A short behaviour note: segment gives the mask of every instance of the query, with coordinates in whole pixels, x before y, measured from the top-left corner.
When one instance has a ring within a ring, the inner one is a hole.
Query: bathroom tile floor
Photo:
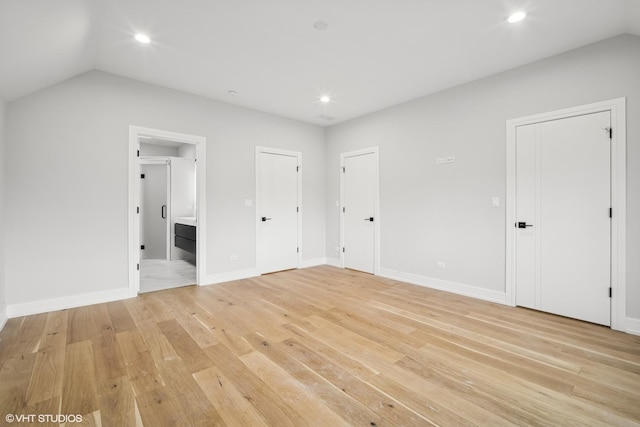
[[[140,293],[150,292],[195,284],[197,279],[195,265],[189,261],[183,260],[142,259],[140,269]]]

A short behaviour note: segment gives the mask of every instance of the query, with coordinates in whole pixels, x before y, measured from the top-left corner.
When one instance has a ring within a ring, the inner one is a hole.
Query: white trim
[[[410,273],[400,272],[385,268],[381,268],[378,275],[390,279],[439,290],[474,298],[501,304],[508,305],[506,294],[503,292],[482,288],[471,285],[454,282]]]
[[[7,320],[8,320],[7,307],[4,307],[0,313],[0,331],[2,331],[2,330],[6,324]]]
[[[207,284],[215,284],[228,282],[250,278],[257,277],[261,275],[257,269],[245,269],[243,270],[239,270],[209,275],[207,278]]]
[[[375,161],[374,196],[374,215],[375,219],[374,224],[374,275],[378,275],[380,270],[380,254],[381,250],[380,239],[380,226],[381,222],[380,211],[379,180],[379,146],[367,148],[343,153],[340,154],[340,167],[339,171],[340,177],[340,263],[338,266],[344,268],[345,264],[344,253],[342,249],[345,246],[344,241],[344,207],[345,203],[344,198],[344,175],[343,170],[344,166],[344,162],[347,157],[352,157],[369,154],[373,154]]]
[[[327,259],[325,258],[316,258],[314,259],[306,260],[302,260],[299,268],[306,268],[318,266],[327,264]]]
[[[206,170],[206,147],[207,141],[205,137],[131,125],[129,125],[129,187],[128,191],[129,199],[128,207],[129,275],[129,296],[134,296],[138,294],[140,285],[140,279],[137,265],[140,261],[139,257],[140,237],[140,227],[139,216],[136,212],[140,204],[139,178],[140,174],[140,160],[137,153],[140,148],[139,136],[142,135],[189,144],[194,144],[196,148],[196,198],[197,236],[196,240],[197,266],[197,284],[201,286],[206,284]]]
[[[297,219],[297,247],[299,248],[297,256],[296,268],[301,268],[303,251],[302,240],[302,213],[303,209],[302,202],[302,153],[298,152],[259,146],[255,146],[255,221],[256,245],[255,249],[256,257],[256,268],[261,274],[265,272],[260,262],[261,256],[260,252],[261,244],[260,221],[260,193],[259,164],[259,155],[262,153],[273,154],[285,156],[296,157],[297,165],[299,169],[297,176],[297,204],[298,208]]]
[[[121,300],[131,297],[130,288],[122,288],[118,289],[70,296],[29,302],[25,303],[9,305],[6,310],[9,318],[11,318],[60,310]]]
[[[624,331],[630,334],[639,335],[640,335],[640,319],[632,318],[627,317],[629,318],[626,318],[626,323]]]
[[[505,289],[508,304],[515,306],[515,234],[513,225],[516,220],[515,206],[516,154],[515,146],[516,140],[516,128],[520,126],[605,111],[610,111],[613,131],[611,159],[611,192],[613,215],[611,223],[611,284],[613,296],[611,303],[611,328],[615,330],[624,330],[627,322],[625,315],[626,309],[626,97],[609,100],[506,121],[506,172],[506,277]]]

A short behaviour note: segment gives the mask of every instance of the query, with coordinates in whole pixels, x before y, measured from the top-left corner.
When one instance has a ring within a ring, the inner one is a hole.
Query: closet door
[[[378,158],[374,152],[350,156],[346,156],[343,161],[343,247],[344,267],[373,274],[375,267],[375,235],[376,231],[375,222],[377,220],[375,211],[377,172],[376,163]]]
[[[259,206],[257,227],[259,235],[258,252],[258,266],[261,274],[296,268],[298,267],[298,221],[299,215],[298,190],[299,156],[279,153],[259,152],[257,157],[258,167],[258,198]]]
[[[611,125],[610,112],[606,111],[518,127],[516,137],[517,172],[516,199],[517,221],[514,225],[516,229],[516,301],[518,305],[605,325],[610,325],[611,247],[611,172],[610,165],[611,141],[608,129]]]

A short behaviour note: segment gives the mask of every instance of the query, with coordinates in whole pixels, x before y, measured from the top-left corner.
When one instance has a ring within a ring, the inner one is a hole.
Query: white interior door
[[[343,160],[343,251],[344,267],[373,274],[375,269],[375,234],[376,230],[375,223],[376,219],[377,156],[373,153],[365,153],[360,155],[346,156]]]
[[[611,201],[610,136],[607,129],[611,126],[610,112],[607,111],[517,127],[516,133],[516,244],[516,304],[527,307],[605,325],[610,325],[611,247],[611,224],[610,213]]]
[[[258,229],[259,237],[258,264],[261,274],[290,269],[298,267],[298,173],[299,167],[298,156],[265,152],[258,152]]]
[[[141,173],[145,176],[141,181],[141,222],[142,236],[141,245],[145,246],[142,252],[142,258],[151,259],[169,259],[168,235],[168,219],[169,213],[168,188],[169,176],[168,165],[164,164],[143,164],[141,167]]]

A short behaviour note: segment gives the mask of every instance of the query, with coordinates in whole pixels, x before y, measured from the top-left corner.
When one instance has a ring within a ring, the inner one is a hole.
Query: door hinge
[[[612,139],[613,131],[612,127],[610,127],[609,130],[609,135],[610,139]]]
[[[299,253],[299,247],[297,247],[297,253]]]
[[[139,214],[140,212],[140,207],[137,207],[137,212],[135,213]]]
[[[609,296],[611,299],[612,295],[612,287],[609,287]]]
[[[141,174],[140,178],[141,176],[141,179],[143,179],[145,178],[145,174]]]
[[[346,167],[342,167],[343,174],[344,173],[346,172]]]
[[[296,207],[296,212],[299,212],[299,207]]]
[[[347,212],[346,211],[346,207],[343,207],[342,210],[343,213]]]
[[[343,253],[345,253],[345,247],[343,247],[342,250]]]
[[[140,248],[142,250],[146,249],[145,248],[145,245],[141,245]]]
[[[609,211],[609,217],[612,218],[612,208],[610,208]]]
[[[299,172],[300,166],[297,166],[296,169],[297,172]]]
[[[140,269],[140,265],[138,262],[137,267],[138,272]]]
[[[137,157],[140,157],[140,150],[137,150]]]

